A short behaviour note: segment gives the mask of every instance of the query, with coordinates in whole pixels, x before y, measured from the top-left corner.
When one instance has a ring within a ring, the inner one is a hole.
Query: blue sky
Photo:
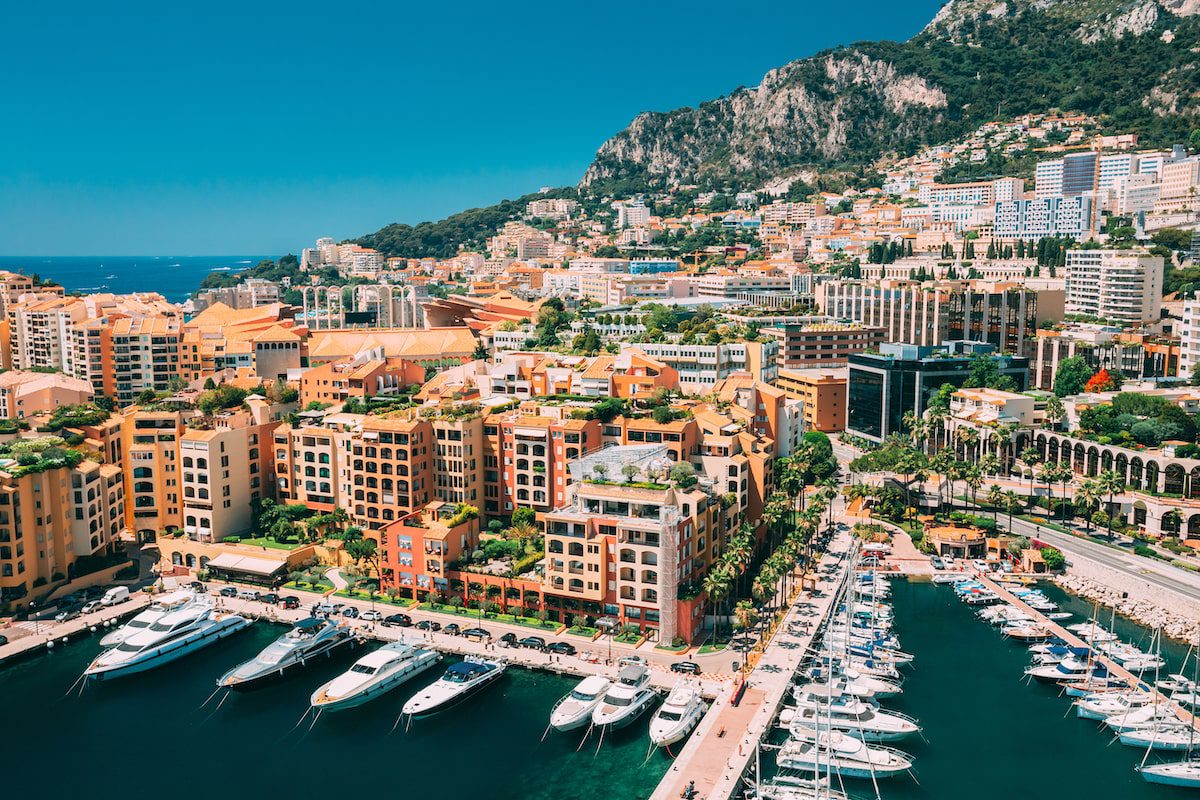
[[[526,2],[357,3],[257,2],[157,3],[8,3],[0,16],[6,35],[0,54],[0,90],[6,117],[0,128],[0,252],[12,255],[216,254],[295,251],[320,235],[352,237],[394,221],[415,223],[552,185],[575,184],[599,145],[641,110],[668,110],[753,85],[772,67],[827,47],[859,40],[909,38],[932,17],[942,0],[862,0],[832,4],[679,2],[614,3]]]

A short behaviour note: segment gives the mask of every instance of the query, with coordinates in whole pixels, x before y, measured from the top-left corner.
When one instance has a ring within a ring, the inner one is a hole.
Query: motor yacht
[[[661,747],[669,746],[685,739],[700,721],[706,709],[699,686],[695,682],[685,680],[676,684],[662,705],[655,713],[649,725],[649,734],[652,744]]]
[[[143,631],[166,614],[179,609],[196,598],[195,593],[190,590],[179,590],[168,594],[164,594],[121,626],[114,629],[101,638],[100,643],[102,647],[107,648],[115,647],[131,635]]]
[[[345,672],[319,687],[310,697],[311,707],[321,710],[337,711],[360,706],[388,692],[439,663],[442,657],[437,651],[419,648],[403,642],[393,642],[363,655]]]
[[[835,774],[843,778],[881,779],[895,776],[912,768],[913,762],[905,753],[888,748],[869,745],[842,732],[835,731],[809,732],[804,739],[794,738],[783,745],[777,756],[777,762],[781,768],[809,772],[828,770],[831,775]]]
[[[847,703],[832,703],[828,708],[812,707],[798,707],[794,709],[785,709],[780,715],[780,724],[791,730],[839,730],[866,742],[882,742],[902,740],[920,731],[920,727],[913,718],[894,712],[882,711],[872,705],[857,700]]]
[[[508,665],[498,660],[468,656],[462,661],[451,665],[442,677],[420,691],[406,702],[401,710],[403,714],[413,717],[427,716],[457,704],[476,692],[499,679]]]
[[[1111,716],[1123,714],[1131,710],[1145,706],[1154,702],[1154,696],[1145,692],[1134,692],[1125,691],[1093,694],[1077,699],[1074,703],[1077,717],[1085,719],[1104,720]]]
[[[1024,674],[1039,681],[1055,683],[1078,681],[1087,678],[1093,667],[1086,658],[1076,653],[1064,655],[1061,660],[1054,663],[1039,663],[1026,669]]]
[[[118,645],[99,654],[84,671],[87,676],[95,680],[105,680],[152,669],[187,655],[248,627],[252,623],[247,618],[234,614],[216,612],[209,602],[190,603],[163,616],[147,628],[127,637]]]
[[[231,669],[217,681],[217,685],[239,691],[251,690],[281,679],[308,664],[310,660],[322,655],[329,656],[337,649],[353,644],[357,641],[348,627],[331,620],[309,617],[299,621],[287,632],[270,644],[253,658]]]
[[[605,694],[612,685],[612,681],[603,676],[593,675],[585,678],[568,694],[561,698],[552,709],[550,720],[551,726],[560,731],[570,731],[591,723],[593,709],[604,699]]]
[[[606,693],[602,701],[593,709],[592,722],[596,727],[603,728],[619,729],[631,723],[652,705],[657,696],[649,684],[650,674],[646,667],[638,665],[630,665],[621,669],[616,680]]]

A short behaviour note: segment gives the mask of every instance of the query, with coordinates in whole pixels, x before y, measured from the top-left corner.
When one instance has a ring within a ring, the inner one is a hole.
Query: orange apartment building
[[[536,511],[547,511],[566,499],[565,487],[570,483],[569,462],[601,447],[601,426],[598,420],[563,419],[516,410],[486,416],[484,423],[484,512],[488,517],[509,516],[516,507],[530,508]]]
[[[306,369],[301,375],[300,386],[300,400],[302,407],[314,402],[334,404],[341,403],[351,398],[362,400],[424,382],[425,369],[417,363],[400,358],[346,360],[326,363]]]
[[[847,368],[831,369],[794,370],[781,368],[775,385],[790,397],[802,401],[805,429],[829,433],[841,432],[845,427],[847,408],[847,392],[848,372]]]
[[[402,417],[365,417],[360,431],[350,442],[350,467],[351,513],[357,525],[367,531],[378,531],[387,524],[423,508],[432,499],[434,485],[433,466],[435,451],[433,428],[429,420],[413,415]]]
[[[447,593],[450,589],[451,574],[449,567],[475,548],[479,543],[480,520],[477,510],[472,515],[456,503],[434,502],[419,511],[408,514],[385,525],[379,530],[370,534],[379,544],[381,589],[395,588],[405,597],[421,600],[427,592]]]

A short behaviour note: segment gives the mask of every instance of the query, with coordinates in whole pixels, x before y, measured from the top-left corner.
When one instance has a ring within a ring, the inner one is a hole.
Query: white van
[[[114,587],[107,590],[101,599],[102,606],[112,606],[122,602],[128,599],[130,595],[128,587],[122,586]]]

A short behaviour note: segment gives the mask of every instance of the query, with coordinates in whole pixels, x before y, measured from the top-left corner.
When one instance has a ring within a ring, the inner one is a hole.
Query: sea
[[[120,294],[135,292],[158,292],[172,302],[182,302],[195,292],[202,280],[211,272],[235,273],[257,264],[264,259],[276,259],[280,256],[266,255],[205,256],[164,256],[0,257],[0,270],[34,274],[62,285],[69,292],[108,292]]]
[[[485,798],[492,800],[646,799],[671,765],[671,754],[650,749],[645,718],[604,740],[546,730],[552,705],[573,686],[575,679],[514,667],[497,683],[458,706],[410,725],[397,721],[403,701],[437,676],[435,670],[358,709],[314,717],[305,713],[312,690],[348,666],[349,658],[320,662],[286,682],[251,693],[213,696],[217,676],[252,656],[284,630],[280,626],[259,622],[243,633],[157,670],[80,689],[75,681],[99,648],[98,638],[85,636],[51,651],[0,668],[0,706],[12,732],[4,746],[4,787],[15,797],[55,791],[65,766],[73,776],[86,776],[88,800],[122,800],[148,775],[158,791],[176,800],[256,800],[278,796],[365,796]],[[879,796],[887,800],[970,797],[974,800],[1053,800],[1118,797],[1124,800],[1172,800],[1187,793],[1145,783],[1135,771],[1145,752],[1116,744],[1097,722],[1078,719],[1056,688],[1023,679],[1028,651],[984,623],[945,586],[899,580],[892,589],[896,628],[904,648],[916,655],[901,694],[883,705],[919,718],[922,736],[896,745],[916,759],[913,774],[879,782]],[[1045,591],[1080,622],[1093,616],[1092,604],[1047,585]],[[1118,616],[1115,631],[1126,641],[1149,647],[1152,631]],[[1189,647],[1169,640],[1162,645],[1170,672],[1182,668]],[[846,781],[843,788],[856,800],[876,798],[870,781]],[[763,750],[764,769],[770,773],[770,751]]]
[[[9,729],[2,750],[4,797],[60,796],[82,792],[91,800],[128,800],[130,793],[182,800],[267,800],[278,797],[426,797],[501,800],[631,799],[648,797],[671,764],[671,756],[650,748],[647,716],[601,741],[595,733],[546,731],[552,706],[576,684],[576,678],[510,667],[502,678],[457,706],[408,725],[398,719],[404,700],[441,674],[438,666],[363,707],[314,717],[306,712],[312,691],[348,667],[356,653],[321,660],[285,682],[249,693],[214,696],[216,679],[287,631],[285,627],[259,621],[246,631],[158,669],[80,688],[76,678],[100,649],[98,636],[86,637],[0,669],[0,707]]]

